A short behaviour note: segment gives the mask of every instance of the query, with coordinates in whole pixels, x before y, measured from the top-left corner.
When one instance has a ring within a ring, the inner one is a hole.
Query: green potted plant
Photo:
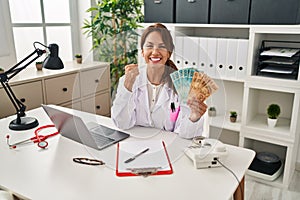
[[[36,65],[36,69],[40,71],[41,69],[42,71],[43,66],[42,68],[43,61],[38,61],[34,64]]]
[[[268,117],[267,122],[269,127],[275,127],[277,123],[278,117],[279,116],[281,112],[280,107],[278,104],[270,104],[267,109],[267,113]]]
[[[237,118],[237,112],[235,111],[230,111],[230,121],[232,122],[236,122]]]
[[[80,54],[75,54],[75,58],[77,63],[80,64],[82,63],[82,55]]]
[[[217,116],[216,115],[216,108],[212,106],[213,107],[209,107],[208,111],[208,115],[211,117]]]
[[[85,19],[83,28],[88,37],[92,37],[93,43],[93,50],[94,60],[104,61],[110,63],[111,89],[112,95],[116,87],[119,79],[124,73],[124,68],[126,64],[137,63],[137,55],[138,51],[137,47],[138,43],[138,37],[137,28],[142,27],[138,24],[144,21],[144,17],[142,10],[143,0],[102,0],[86,11],[91,13],[91,19]]]

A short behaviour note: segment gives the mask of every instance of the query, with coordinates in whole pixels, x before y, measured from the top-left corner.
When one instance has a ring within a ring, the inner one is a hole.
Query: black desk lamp
[[[41,50],[34,45],[39,44],[44,47],[49,49],[50,53],[45,59],[43,63],[43,67],[49,69],[60,69],[65,68],[61,60],[58,56],[58,44],[50,44],[48,47],[38,42],[34,42],[33,45],[35,49],[32,53],[8,70],[0,74],[0,81],[4,89],[16,110],[17,118],[9,123],[9,128],[13,130],[27,130],[35,127],[39,125],[38,120],[34,118],[30,117],[26,117],[25,114],[26,107],[15,95],[8,82],[12,78],[42,55],[48,51],[44,50]],[[19,66],[34,55],[34,54],[38,54],[33,59],[28,62],[23,66]]]

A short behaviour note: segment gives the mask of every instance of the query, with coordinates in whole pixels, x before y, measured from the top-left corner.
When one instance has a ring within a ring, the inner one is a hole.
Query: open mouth
[[[155,57],[156,58],[153,57],[149,59],[153,62],[158,62],[162,59],[161,58]]]

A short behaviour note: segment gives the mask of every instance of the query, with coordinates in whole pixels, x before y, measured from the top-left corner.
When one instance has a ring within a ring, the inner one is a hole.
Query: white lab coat
[[[203,131],[203,116],[196,122],[189,121],[189,116],[190,108],[185,104],[180,104],[180,111],[176,122],[172,122],[170,118],[171,108],[170,106],[173,101],[178,108],[178,97],[166,83],[161,90],[158,98],[152,112],[150,112],[147,85],[147,77],[146,68],[143,68],[137,77],[133,86],[132,92],[128,91],[124,86],[125,77],[124,76],[120,78],[116,96],[111,109],[111,117],[116,126],[121,129],[128,129],[136,126],[153,127],[178,133],[180,137],[186,138],[190,138],[201,135]]]

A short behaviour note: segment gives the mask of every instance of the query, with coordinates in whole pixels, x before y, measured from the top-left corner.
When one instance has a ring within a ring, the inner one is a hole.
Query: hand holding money
[[[218,89],[218,87],[214,81],[207,75],[193,68],[184,68],[186,69],[181,69],[170,74],[172,80],[178,95],[181,102],[186,103],[191,108],[190,119],[191,121],[195,122],[200,119],[200,117],[207,111],[207,106],[204,102],[208,97]]]
[[[207,105],[203,102],[200,101],[194,97],[193,97],[187,101],[187,106],[188,104],[191,110],[190,116],[189,119],[193,122],[194,122],[198,121],[201,117],[205,113],[207,109]]]

